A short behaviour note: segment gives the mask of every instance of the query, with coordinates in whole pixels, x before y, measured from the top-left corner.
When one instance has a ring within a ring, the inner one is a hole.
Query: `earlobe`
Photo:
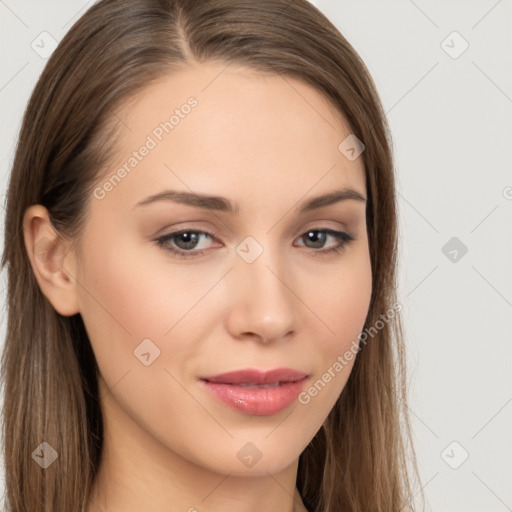
[[[43,294],[50,302],[56,311],[64,316],[71,316],[79,312],[78,301],[76,293],[75,264],[69,249],[69,243],[62,239],[51,223],[47,209],[41,205],[31,205],[25,212],[23,226],[25,246],[36,279]]]

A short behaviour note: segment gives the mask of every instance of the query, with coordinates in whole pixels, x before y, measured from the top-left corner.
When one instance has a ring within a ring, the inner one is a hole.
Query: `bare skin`
[[[296,485],[299,456],[320,428],[344,388],[355,360],[349,361],[316,395],[272,415],[249,415],[224,404],[205,390],[199,377],[247,368],[266,370],[285,367],[307,372],[306,392],[357,339],[368,313],[372,284],[364,201],[346,199],[300,214],[300,206],[309,199],[348,187],[366,198],[365,169],[361,158],[350,161],[337,148],[351,132],[342,118],[314,88],[295,79],[264,75],[238,67],[206,62],[185,68],[151,85],[116,113],[121,120],[119,149],[89,203],[80,254],[73,252],[66,241],[58,241],[45,209],[38,204],[27,209],[24,220],[25,242],[40,289],[61,315],[81,314],[101,371],[100,390],[105,432],[104,454],[87,512],[187,512],[288,512],[304,510]],[[239,205],[238,213],[200,208],[168,200],[137,206],[145,198],[169,189],[224,197]],[[198,102],[192,109],[182,108],[176,125],[167,133],[154,130],[192,96]],[[154,240],[180,230],[200,232],[195,248],[182,237],[169,238],[161,247]],[[136,150],[141,159],[111,187],[104,183],[131,158]],[[262,458],[250,467],[237,455],[250,441]],[[349,233],[356,239],[344,245],[325,229]],[[37,258],[37,246],[45,241],[54,243],[47,258]],[[142,158],[139,149],[150,137],[157,143]],[[142,358],[136,354],[143,340],[150,340]],[[188,252],[186,259],[172,254],[171,248]],[[309,230],[320,230],[320,237],[307,239]]]

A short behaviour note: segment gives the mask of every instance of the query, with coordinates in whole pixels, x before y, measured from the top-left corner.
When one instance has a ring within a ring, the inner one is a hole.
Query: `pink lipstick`
[[[308,376],[306,373],[286,368],[280,368],[265,372],[252,369],[241,370],[213,376],[202,377],[201,380],[208,391],[219,400],[237,410],[249,415],[271,415],[281,411],[290,406],[295,400],[301,391]]]

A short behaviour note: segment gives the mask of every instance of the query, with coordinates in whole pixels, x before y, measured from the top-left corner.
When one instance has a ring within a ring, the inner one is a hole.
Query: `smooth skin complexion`
[[[42,205],[29,207],[24,218],[25,241],[40,288],[61,315],[81,314],[100,369],[100,388],[105,437],[102,462],[87,512],[193,511],[254,512],[290,512],[304,509],[296,487],[298,457],[320,428],[346,384],[354,361],[350,362],[305,405],[297,401],[275,414],[254,416],[229,407],[208,392],[199,377],[250,368],[264,371],[285,367],[309,374],[303,390],[310,388],[351,345],[363,328],[370,302],[372,281],[365,213],[366,186],[363,159],[349,161],[337,148],[351,132],[341,116],[313,87],[297,80],[213,62],[183,68],[152,84],[117,111],[119,137],[115,155],[99,187],[142,146],[155,128],[193,95],[198,104],[101,200],[91,195],[80,252],[71,250],[70,241],[59,241]],[[238,207],[237,213],[195,206],[167,199],[139,205],[149,197],[170,190],[225,198]],[[301,213],[300,208],[311,199],[347,188],[364,198],[339,200]],[[147,338],[161,351],[151,364],[146,367],[133,352]],[[250,236],[264,251],[250,264],[235,249]],[[250,441],[262,456],[251,468],[244,464],[236,454]],[[326,230],[348,233],[354,240],[345,243]],[[38,244],[50,243],[46,258],[37,257]],[[186,258],[174,254],[171,249],[187,252]],[[170,236],[179,230],[189,235]]]

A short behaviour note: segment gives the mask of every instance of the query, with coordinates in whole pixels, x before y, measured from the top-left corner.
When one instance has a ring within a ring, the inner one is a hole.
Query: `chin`
[[[235,439],[232,443],[225,443],[223,449],[214,453],[210,451],[208,461],[203,457],[195,462],[212,471],[222,474],[228,473],[232,476],[247,477],[266,477],[269,473],[272,474],[280,473],[297,462],[301,452],[297,450],[293,450],[291,446],[281,442],[281,451],[271,443],[262,441],[261,443]],[[229,449],[229,444],[233,445],[233,449]]]

